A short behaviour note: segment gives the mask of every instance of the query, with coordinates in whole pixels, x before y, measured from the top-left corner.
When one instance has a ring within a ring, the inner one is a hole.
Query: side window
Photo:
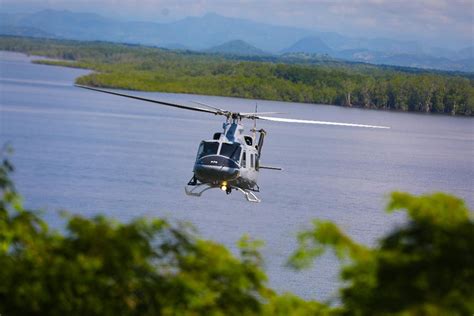
[[[258,170],[259,170],[259,157],[257,153],[255,156],[255,169]]]
[[[252,153],[250,156],[251,160],[250,158],[250,167],[253,168],[254,168],[254,156]]]
[[[231,156],[229,157],[233,160],[238,163],[239,163],[240,156],[241,152],[241,148],[240,146],[235,149],[234,150]]]
[[[252,146],[252,138],[248,136],[244,136],[245,143],[249,146]]]
[[[243,151],[242,158],[242,164],[241,164],[243,168],[246,168],[246,151]]]

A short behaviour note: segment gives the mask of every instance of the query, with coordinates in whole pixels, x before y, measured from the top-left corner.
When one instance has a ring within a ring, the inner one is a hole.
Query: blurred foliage
[[[416,197],[407,193],[393,192],[388,207],[388,211],[405,210],[409,220],[408,224],[397,228],[380,240],[378,247],[369,248],[353,241],[331,222],[315,221],[313,229],[299,233],[299,246],[290,259],[290,265],[299,269],[308,266],[313,259],[321,255],[328,249],[332,249],[343,265],[341,276],[345,283],[341,291],[342,314],[351,315],[472,315],[474,311],[474,223],[471,213],[461,199],[441,193]]]
[[[222,245],[200,238],[189,224],[173,224],[161,219],[137,219],[125,225],[100,216],[90,219],[75,215],[65,215],[67,224],[61,231],[51,230],[38,212],[25,209],[10,177],[13,167],[6,158],[0,165],[0,315],[288,315],[471,315],[474,311],[474,224],[469,211],[462,200],[442,193],[417,197],[406,193],[393,192],[388,208],[390,212],[405,208],[409,220],[407,224],[398,227],[380,240],[379,245],[373,248],[358,244],[331,222],[315,221],[313,229],[299,233],[299,246],[290,259],[291,266],[299,269],[307,266],[328,249],[332,249],[342,265],[341,276],[344,282],[338,306],[312,301],[306,301],[289,293],[277,294],[266,285],[267,279],[259,249],[262,243],[245,236],[238,243],[239,256],[234,255]]]
[[[242,58],[186,51],[176,51],[136,45],[117,44],[101,42],[85,42],[24,38],[0,36],[0,50],[18,51],[38,55],[61,59],[60,61],[38,61],[39,63],[92,69],[97,72],[76,79],[79,84],[101,87],[135,90],[201,94],[299,102],[331,104],[390,110],[474,115],[474,78],[471,74],[363,64],[316,58],[305,59],[290,57]]]
[[[182,224],[172,225],[163,219],[137,219],[125,225],[100,216],[90,219],[75,215],[66,215],[67,225],[63,232],[50,230],[37,211],[25,210],[9,175],[14,167],[4,158],[0,167],[0,279],[0,315],[7,315],[286,315],[293,310],[295,315],[324,312],[328,316],[332,308],[316,302],[308,302],[289,295],[279,296],[266,286],[267,277],[262,269],[262,259],[258,250],[261,243],[244,236],[239,242],[240,256],[236,257],[223,246],[211,241],[200,239],[190,225]]]

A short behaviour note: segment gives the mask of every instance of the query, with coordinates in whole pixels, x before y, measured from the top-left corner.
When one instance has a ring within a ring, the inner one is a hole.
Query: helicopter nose
[[[226,157],[222,156],[213,155],[211,156],[207,156],[202,158],[197,161],[194,168],[194,172],[197,178],[206,181],[204,182],[211,181],[209,182],[218,181],[224,181],[231,180],[237,177],[239,172],[239,168],[238,164]]]

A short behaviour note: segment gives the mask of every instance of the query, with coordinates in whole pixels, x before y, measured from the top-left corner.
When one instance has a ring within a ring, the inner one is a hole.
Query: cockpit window
[[[198,159],[204,157],[204,156],[213,155],[217,154],[219,143],[217,142],[202,142],[198,150]]]
[[[240,159],[241,149],[241,148],[240,144],[234,143],[235,144],[222,143],[221,149],[220,151],[220,155],[228,157],[238,163]]]

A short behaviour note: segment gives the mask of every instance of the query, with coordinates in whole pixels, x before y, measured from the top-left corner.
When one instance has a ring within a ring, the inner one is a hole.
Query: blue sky
[[[263,0],[259,1],[241,0],[200,0],[196,1],[148,0],[101,0],[1,0],[2,10],[35,11],[45,8],[64,9],[80,12],[95,12],[105,16],[131,20],[143,20],[159,22],[171,21],[188,16],[200,16],[208,12],[214,12],[224,16],[244,18],[271,24],[293,26],[322,31],[334,31],[345,35],[367,37],[387,37],[403,39],[415,39],[425,43],[443,46],[444,45],[469,46],[473,45],[474,31],[474,0],[311,0]]]

